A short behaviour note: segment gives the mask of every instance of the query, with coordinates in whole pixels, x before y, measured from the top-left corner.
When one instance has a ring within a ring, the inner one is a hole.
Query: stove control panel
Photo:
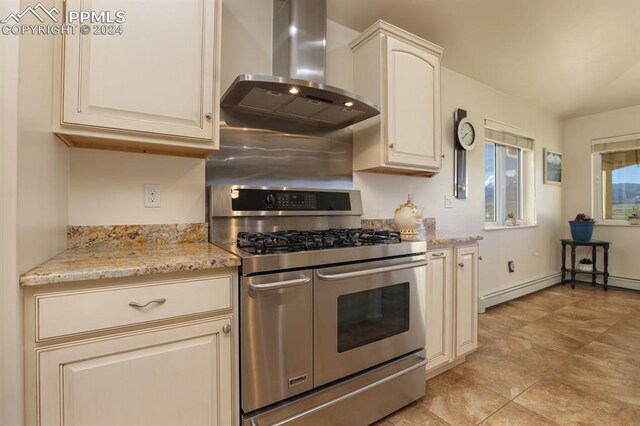
[[[247,189],[241,188],[236,190],[232,198],[232,207],[233,211],[270,211],[274,210],[287,211],[351,211],[351,205],[349,193],[345,192],[315,191],[295,191],[260,189]]]

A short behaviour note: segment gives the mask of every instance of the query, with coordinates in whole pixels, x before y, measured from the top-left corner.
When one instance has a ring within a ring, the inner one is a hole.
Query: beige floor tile
[[[400,410],[382,419],[374,424],[374,426],[447,426],[447,423],[425,408],[423,400],[419,400]]]
[[[604,298],[595,298],[593,299],[583,299],[570,306],[594,310],[599,312],[617,316],[618,317],[623,317],[637,309],[634,307],[619,303],[618,301]]]
[[[527,339],[544,347],[558,351],[570,354],[578,350],[586,344],[585,342],[572,338],[561,333],[550,324],[544,321],[538,321],[514,331],[511,335]]]
[[[566,306],[551,314],[543,319],[547,324],[551,325],[562,334],[577,340],[586,341],[593,340],[621,319],[619,316],[609,314],[589,309],[580,308],[575,306]]]
[[[477,424],[506,404],[509,400],[486,388],[452,371],[448,371],[432,379],[427,382],[427,394],[424,399],[424,404],[429,410],[448,423],[454,425],[464,425]]]
[[[640,408],[610,398],[604,395],[596,396],[573,387],[554,379],[542,379],[515,399],[515,402],[545,417],[563,425],[579,424],[592,425],[628,425],[637,424],[640,414]]]
[[[640,354],[640,327],[637,326],[624,321],[619,322],[614,325],[603,334],[599,336],[596,340],[616,347],[622,349],[633,351]]]
[[[526,322],[532,322],[549,314],[549,312],[539,309],[533,309],[533,307],[524,308],[519,305],[509,302],[498,306],[494,308],[490,308],[490,313],[493,315],[498,315],[502,317],[507,317]]]
[[[497,362],[505,360],[509,360],[516,364],[520,365],[530,371],[540,374],[565,362],[570,356],[566,353],[547,348],[529,340],[516,336],[511,335],[503,338],[497,339],[489,343],[478,350],[471,359],[475,361]]]
[[[640,380],[640,358],[636,352],[623,349],[601,342],[595,340],[573,355],[580,361],[587,361],[597,365],[609,371],[610,374],[622,377],[626,377],[636,380]]]
[[[494,331],[507,334],[520,328],[530,323],[531,322],[510,318],[502,317],[502,316],[491,313],[491,310],[488,310],[484,313],[479,315],[479,319],[478,319],[480,326],[486,327]]]
[[[624,375],[615,375],[612,371],[593,363],[575,357],[555,370],[552,374],[553,378],[581,390],[592,394],[596,396],[605,395],[633,405],[640,406],[640,381],[628,377]]]
[[[499,338],[505,337],[506,335],[493,330],[479,323],[478,332],[478,347],[481,347],[488,343],[489,343]]]
[[[552,426],[557,424],[543,417],[536,413],[531,411],[516,403],[511,402],[492,415],[480,424],[487,426]]]
[[[525,297],[524,298],[513,300],[506,304],[517,309],[532,317],[534,321],[542,318],[550,313],[554,312],[558,308],[546,306],[543,304],[534,302]]]
[[[453,372],[471,380],[477,384],[482,385],[508,399],[513,399],[541,378],[541,374],[533,372],[521,364],[510,359],[506,359],[497,362],[481,361],[468,361],[454,368]]]

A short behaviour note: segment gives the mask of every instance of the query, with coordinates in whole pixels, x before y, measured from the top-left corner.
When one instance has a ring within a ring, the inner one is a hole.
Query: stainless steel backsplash
[[[207,186],[214,184],[238,184],[268,186],[281,186],[332,189],[351,189],[353,180],[352,165],[352,133],[350,129],[345,129],[308,135],[301,135],[272,130],[263,130],[240,127],[232,127],[222,123],[220,131],[220,150],[212,154],[206,161],[206,180]]]

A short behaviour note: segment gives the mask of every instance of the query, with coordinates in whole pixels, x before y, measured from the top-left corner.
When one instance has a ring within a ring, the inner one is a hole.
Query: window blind
[[[516,128],[489,120],[485,120],[485,140],[502,145],[513,147],[529,151],[533,150],[533,145],[534,139],[532,134],[520,130]]]
[[[626,151],[636,150],[640,149],[640,138],[635,140],[611,141],[592,141],[592,152],[597,153],[605,152]]]

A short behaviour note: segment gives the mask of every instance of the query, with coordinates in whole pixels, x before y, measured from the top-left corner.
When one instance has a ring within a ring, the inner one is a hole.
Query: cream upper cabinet
[[[452,337],[452,310],[453,284],[452,271],[453,249],[442,249],[428,252],[426,303],[426,336],[427,372],[450,362],[453,356]]]
[[[478,308],[478,250],[477,246],[470,246],[468,247],[461,247],[456,250],[456,274],[455,285],[456,321],[455,356],[458,357],[477,349]]]
[[[66,0],[64,6],[66,11],[109,11],[113,18],[119,10],[126,20],[122,23],[106,24],[88,23],[88,34],[82,34],[79,29],[72,34],[67,34],[58,42],[57,89],[55,132],[70,146],[92,147],[204,156],[218,147],[219,106],[220,32],[221,0],[159,0],[152,3],[128,0]]]
[[[379,106],[381,113],[378,117],[360,123],[354,127],[354,170],[428,176],[440,171],[442,159],[441,130],[440,61],[442,48],[383,21],[378,21],[351,43],[354,56],[354,91],[360,95],[372,100]]]

